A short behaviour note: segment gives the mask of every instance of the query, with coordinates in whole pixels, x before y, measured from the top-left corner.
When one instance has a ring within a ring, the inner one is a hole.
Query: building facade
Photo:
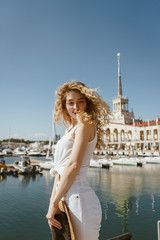
[[[160,119],[158,116],[156,120],[146,121],[142,121],[142,119],[135,119],[133,110],[129,112],[128,102],[128,98],[124,97],[122,91],[122,86],[120,66],[120,53],[117,54],[118,60],[118,96],[113,99],[113,109],[110,122],[106,127],[106,137],[107,149],[118,150],[129,150],[136,151],[134,150],[147,151],[160,151]]]

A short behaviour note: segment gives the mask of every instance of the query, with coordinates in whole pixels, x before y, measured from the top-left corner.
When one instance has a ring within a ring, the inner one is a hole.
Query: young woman
[[[57,142],[55,153],[55,166],[54,170],[56,174],[48,211],[47,216],[49,227],[54,226],[60,229],[62,228],[61,223],[55,219],[55,215],[58,211],[58,204],[62,197],[63,197],[68,207],[75,235],[75,240],[98,240],[99,233],[102,213],[99,201],[96,195],[89,185],[87,178],[87,172],[92,155],[96,146],[99,149],[104,147],[104,125],[108,122],[110,111],[109,106],[104,102],[99,94],[98,95],[97,89],[91,89],[80,82],[71,81],[62,85],[57,93],[57,100],[55,108],[55,120],[59,125],[62,117],[67,129],[65,135]]]

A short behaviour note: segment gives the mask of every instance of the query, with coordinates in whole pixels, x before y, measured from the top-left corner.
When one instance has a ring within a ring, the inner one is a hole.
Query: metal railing
[[[158,221],[157,224],[157,228],[158,236],[158,240],[160,240],[160,221]]]

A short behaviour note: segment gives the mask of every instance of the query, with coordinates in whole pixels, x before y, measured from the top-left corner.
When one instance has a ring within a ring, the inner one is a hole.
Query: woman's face
[[[68,92],[66,96],[66,108],[68,112],[68,113],[73,121],[76,120],[77,120],[77,112],[80,111],[84,111],[85,113],[87,106],[87,102],[85,97],[80,92],[76,91],[73,90],[73,91]]]

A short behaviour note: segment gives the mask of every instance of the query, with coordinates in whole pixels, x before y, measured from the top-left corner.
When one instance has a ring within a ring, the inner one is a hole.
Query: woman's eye
[[[73,104],[74,106],[74,102],[69,102],[68,104],[72,106]]]

